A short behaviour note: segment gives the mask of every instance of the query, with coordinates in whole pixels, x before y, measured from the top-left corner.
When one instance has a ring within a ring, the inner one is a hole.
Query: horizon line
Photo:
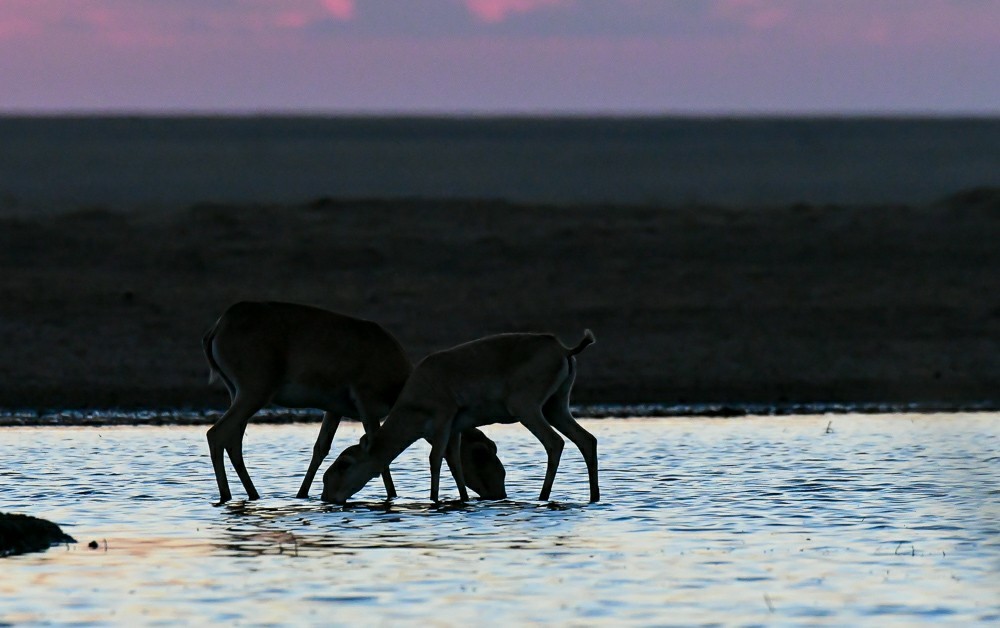
[[[914,109],[910,110],[866,109],[848,110],[639,110],[632,111],[610,110],[453,110],[346,109],[340,110],[276,108],[264,109],[166,108],[158,109],[136,108],[54,108],[50,109],[0,108],[0,118],[251,118],[410,119],[685,119],[913,119],[1000,119],[1000,111],[964,110],[943,111]]]

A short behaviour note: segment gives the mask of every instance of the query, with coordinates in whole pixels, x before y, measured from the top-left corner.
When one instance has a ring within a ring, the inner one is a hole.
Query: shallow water
[[[159,622],[432,624],[556,622],[563,624],[873,624],[1000,622],[1000,415],[983,413],[960,415],[900,415],[582,420],[598,438],[603,502],[588,505],[583,457],[568,442],[550,503],[535,502],[545,471],[541,446],[520,426],[489,426],[508,471],[509,501],[429,504],[425,444],[413,446],[392,467],[401,498],[387,505],[375,480],[346,509],[319,502],[319,481],[310,500],[294,499],[318,425],[250,425],[245,456],[263,500],[212,507],[216,492],[202,426],[14,427],[0,429],[0,508],[54,519],[81,543],[0,560],[0,622],[147,623]],[[357,440],[361,427],[348,423],[338,431],[334,451]],[[443,496],[451,500],[458,494],[446,472],[442,474]],[[230,470],[235,496],[243,493]]]

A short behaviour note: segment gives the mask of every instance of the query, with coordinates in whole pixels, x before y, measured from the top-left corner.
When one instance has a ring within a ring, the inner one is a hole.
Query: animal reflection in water
[[[525,529],[549,522],[553,512],[568,514],[584,511],[584,504],[506,500],[481,502],[450,500],[433,503],[423,500],[396,500],[354,501],[342,506],[330,504],[317,507],[316,503],[293,500],[229,501],[221,510],[224,524],[215,530],[209,541],[216,549],[229,553],[244,555],[287,555],[320,556],[370,549],[426,548],[468,550],[469,538],[441,534],[442,524],[441,516],[461,517],[491,531],[499,520],[508,523],[501,534],[489,534],[476,540],[479,549],[508,546],[551,548],[552,538],[526,538]],[[350,510],[352,517],[328,516]]]
[[[596,438],[577,423],[569,409],[569,399],[576,372],[575,356],[595,341],[593,334],[587,329],[582,340],[574,348],[566,348],[554,335],[517,333],[490,336],[430,355],[417,364],[385,421],[379,429],[368,432],[359,443],[344,450],[324,475],[323,499],[341,504],[360,490],[393,460],[418,439],[423,438],[430,442],[431,500],[438,501],[439,477],[442,458],[446,459],[463,501],[468,498],[461,451],[466,429],[493,423],[522,423],[541,442],[547,453],[547,469],[539,500],[548,500],[564,444],[556,429],[574,442],[582,453],[588,469],[591,502],[599,500]]]
[[[269,403],[291,408],[316,408],[324,410],[322,423],[298,497],[307,497],[317,470],[329,452],[335,433],[343,416],[360,420],[369,435],[379,428],[379,418],[387,415],[413,369],[399,342],[378,324],[309,306],[277,302],[240,302],[229,307],[203,338],[203,348],[211,370],[210,382],[221,377],[231,397],[231,406],[208,431],[207,438],[222,504],[232,499],[222,455],[226,451],[250,500],[260,499],[245,465],[242,450],[243,437],[250,418]],[[469,444],[461,448],[462,461],[469,467],[468,486],[487,500],[506,498],[504,467],[496,455],[496,444],[471,425],[464,435]],[[387,463],[379,470],[389,499],[397,495]]]

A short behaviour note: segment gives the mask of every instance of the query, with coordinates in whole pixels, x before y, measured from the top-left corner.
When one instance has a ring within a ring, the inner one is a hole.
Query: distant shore
[[[848,205],[925,204],[962,189],[1000,184],[1000,117],[774,116],[741,117],[491,116],[146,116],[0,116],[0,212],[58,212],[67,208],[120,207],[167,209],[199,202],[291,204],[314,198],[447,199],[506,199],[514,202],[571,205],[602,203],[671,206],[696,203],[744,207],[803,203]]]
[[[927,205],[846,207],[798,205],[749,210],[721,206],[548,205],[477,201],[319,199],[305,204],[195,204],[166,209],[108,208],[0,218],[0,408],[218,409],[229,401],[221,385],[209,386],[199,339],[227,305],[240,300],[284,300],[310,303],[379,322],[399,338],[412,359],[486,334],[510,331],[552,331],[571,344],[589,327],[599,342],[581,356],[573,401],[578,404],[641,404],[791,407],[812,404],[929,404],[946,408],[985,407],[1000,397],[1000,191],[978,188]]]

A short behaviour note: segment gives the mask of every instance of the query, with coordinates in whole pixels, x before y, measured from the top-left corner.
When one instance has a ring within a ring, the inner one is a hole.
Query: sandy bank
[[[547,329],[574,343],[588,326],[599,340],[581,359],[575,402],[813,402],[928,401],[961,404],[1000,397],[1000,192],[979,190],[926,206],[826,207],[805,205],[748,210],[722,207],[550,206],[458,201],[319,201],[298,205],[195,205],[154,212],[100,208],[35,218],[0,218],[0,407],[194,407],[226,405],[222,386],[208,387],[200,337],[229,303],[246,298],[306,302],[378,321],[398,336],[413,358],[487,333]]]

